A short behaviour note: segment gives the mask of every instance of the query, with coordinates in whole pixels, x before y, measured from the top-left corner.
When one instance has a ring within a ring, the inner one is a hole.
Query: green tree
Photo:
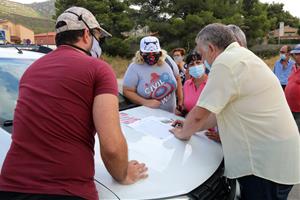
[[[271,4],[267,4],[267,9],[268,15],[267,15],[270,20],[271,18],[271,28],[272,30],[278,28],[279,24],[279,22],[284,22],[285,25],[288,25],[292,27],[297,27],[299,24],[299,20],[298,18],[293,16],[287,11],[285,11],[283,10],[284,4],[280,3],[274,3],[274,2]]]
[[[131,0],[130,3],[140,6],[138,13],[140,19],[145,19],[143,25],[149,25],[151,32],[159,32],[159,37],[163,48],[170,50],[175,47],[183,47],[189,50],[193,49],[195,45],[195,38],[197,34],[205,25],[216,22],[225,23],[233,23],[239,25],[243,25],[243,17],[241,13],[242,4],[242,0],[207,0],[203,1],[193,0],[165,0],[161,1],[145,0]]]
[[[128,5],[127,1],[113,0],[56,0],[55,4],[56,10],[56,16],[60,15],[63,11],[72,6],[79,6],[84,7],[91,11],[95,16],[101,26],[112,34],[114,39],[107,39],[106,43],[103,47],[104,51],[112,55],[116,55],[116,52],[118,52],[118,55],[125,56],[127,55],[126,50],[129,48],[121,33],[129,30],[133,28],[134,24],[134,21],[130,19],[129,15],[130,9]],[[113,49],[119,49],[120,47],[124,48],[123,51],[116,51]]]
[[[66,9],[73,5],[85,7],[94,13],[101,26],[112,33],[113,38],[109,39],[103,47],[104,51],[112,55],[118,55],[130,57],[138,48],[139,39],[134,36],[130,36],[126,39],[121,32],[127,32],[138,26],[149,26],[151,32],[158,32],[159,37],[162,47],[168,51],[176,47],[183,47],[189,50],[193,49],[195,45],[195,38],[198,32],[206,25],[212,23],[235,24],[241,27],[246,34],[249,46],[259,43],[268,33],[272,29],[278,27],[278,22],[282,21],[291,26],[299,27],[299,19],[294,17],[288,12],[283,10],[283,4],[265,4],[258,1],[260,0],[204,0],[202,1],[196,0],[103,0],[56,0],[56,15],[58,15]],[[134,5],[137,9],[131,9]]]
[[[248,45],[250,46],[257,43],[261,42],[264,37],[266,36],[270,29],[271,23],[271,22],[268,18],[267,5],[261,3],[257,0],[244,0],[243,5],[244,26],[244,30],[248,41]]]

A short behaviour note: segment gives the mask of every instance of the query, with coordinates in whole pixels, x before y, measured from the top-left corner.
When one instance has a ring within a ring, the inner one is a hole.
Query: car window
[[[0,109],[0,114],[1,120],[9,120],[13,119],[13,113],[15,108],[18,95],[19,85],[19,81],[21,77],[30,64],[34,62],[34,59],[26,59],[6,58],[0,58],[0,100],[1,104]]]
[[[0,58],[0,103],[1,101],[0,108],[0,127],[4,128],[7,131],[11,133],[12,131],[12,122],[14,110],[16,105],[18,96],[19,88],[19,82],[22,76],[25,71],[36,59],[31,59],[9,58]],[[133,104],[120,94],[119,95],[119,110],[124,110],[137,106]]]

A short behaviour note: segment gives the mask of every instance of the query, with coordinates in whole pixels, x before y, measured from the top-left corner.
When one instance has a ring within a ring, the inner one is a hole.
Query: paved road
[[[289,195],[288,200],[300,200],[300,184],[296,185],[295,185]]]

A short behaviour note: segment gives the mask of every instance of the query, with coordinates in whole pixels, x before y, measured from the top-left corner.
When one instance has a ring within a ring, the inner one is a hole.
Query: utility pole
[[[280,44],[280,40],[283,35],[284,37],[284,22],[280,22],[279,25],[278,41],[278,44]]]

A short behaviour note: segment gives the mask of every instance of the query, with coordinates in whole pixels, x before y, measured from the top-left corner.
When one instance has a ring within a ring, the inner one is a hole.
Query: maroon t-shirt
[[[17,192],[51,194],[56,194],[78,196],[88,199],[99,199],[94,182],[94,144],[95,128],[93,123],[92,110],[94,97],[99,94],[108,93],[118,95],[117,84],[115,76],[111,68],[107,63],[91,57],[69,46],[62,46],[33,63],[26,71],[20,81],[19,96],[14,116],[14,124],[12,138],[12,143],[3,165],[0,178],[0,190]]]

